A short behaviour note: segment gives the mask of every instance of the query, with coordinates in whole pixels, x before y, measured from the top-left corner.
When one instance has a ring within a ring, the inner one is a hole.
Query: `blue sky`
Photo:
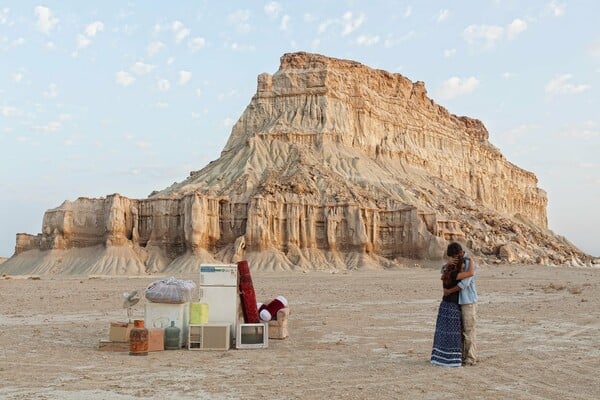
[[[278,69],[280,56],[286,52],[307,51],[356,61],[425,82],[430,97],[453,113],[481,119],[490,132],[490,140],[511,162],[536,174],[541,188],[548,192],[548,217],[550,228],[593,255],[600,255],[600,92],[600,3],[594,0],[494,1],[179,1],[175,2],[119,1],[86,2],[78,1],[19,1],[0,2],[0,256],[12,256],[16,232],[40,233],[44,211],[79,197],[98,197],[116,193],[139,199],[182,179],[218,157],[233,127],[256,91],[256,76],[263,72],[274,73]]]

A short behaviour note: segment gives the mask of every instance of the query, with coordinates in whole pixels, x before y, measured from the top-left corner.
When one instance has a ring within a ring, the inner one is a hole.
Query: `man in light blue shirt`
[[[474,274],[472,277],[461,280],[456,287],[449,289],[444,289],[444,296],[459,290],[459,303],[461,306],[462,319],[463,355],[463,365],[471,366],[477,364],[476,327],[476,323],[477,305],[478,297],[475,284],[476,277]],[[476,268],[474,261],[465,253],[459,243],[454,242],[449,245],[447,253],[449,257],[463,258],[465,262],[464,270],[467,271],[471,268]]]

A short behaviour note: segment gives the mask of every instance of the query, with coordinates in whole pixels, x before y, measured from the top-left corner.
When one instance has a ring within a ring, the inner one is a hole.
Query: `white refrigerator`
[[[208,323],[230,323],[230,331],[231,343],[234,343],[237,325],[238,309],[239,304],[238,285],[237,264],[200,264],[199,293],[199,302],[208,304]]]

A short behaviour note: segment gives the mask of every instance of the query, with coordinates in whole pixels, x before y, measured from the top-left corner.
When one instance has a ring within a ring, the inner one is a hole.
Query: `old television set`
[[[235,345],[236,349],[249,349],[268,348],[268,324],[264,323],[238,323],[237,325]]]

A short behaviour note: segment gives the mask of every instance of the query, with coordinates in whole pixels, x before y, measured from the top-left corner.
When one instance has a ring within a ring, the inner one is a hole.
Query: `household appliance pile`
[[[100,340],[99,350],[108,351],[128,351],[133,355],[145,355],[149,352],[174,349],[203,350],[254,349],[267,348],[269,339],[284,339],[289,336],[287,326],[289,311],[287,299],[280,295],[265,303],[257,303],[249,266],[246,261],[241,261],[236,264],[201,264],[199,268],[198,287],[194,281],[172,278],[157,280],[145,289],[144,319],[132,321],[132,307],[138,302],[137,291],[123,293],[124,302],[122,307],[127,308],[128,322],[110,322],[109,340]]]

